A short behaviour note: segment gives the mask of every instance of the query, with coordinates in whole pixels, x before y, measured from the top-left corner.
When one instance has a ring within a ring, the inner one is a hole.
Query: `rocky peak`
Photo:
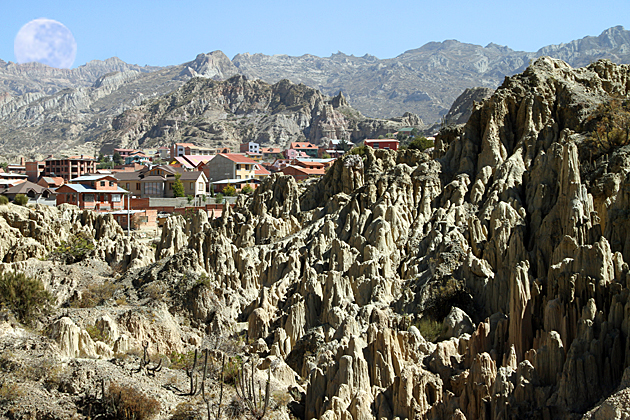
[[[341,90],[331,101],[333,108],[348,107],[349,107],[349,104],[347,100],[343,94]]]

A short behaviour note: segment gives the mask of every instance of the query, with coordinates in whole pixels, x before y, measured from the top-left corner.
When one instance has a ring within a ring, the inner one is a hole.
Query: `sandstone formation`
[[[278,174],[268,178],[253,194],[225,207],[221,218],[212,218],[203,212],[171,217],[150,259],[113,277],[117,296],[91,308],[68,307],[40,319],[44,336],[37,337],[0,322],[0,348],[27,360],[29,352],[65,362],[70,376],[51,392],[58,401],[90,393],[103,377],[121,378],[156,395],[161,403],[160,418],[173,416],[179,403],[200,404],[179,391],[187,384],[184,373],[173,366],[158,374],[128,374],[145,347],[154,358],[206,348],[212,355],[233,355],[257,367],[255,377],[269,376],[271,385],[287,399],[273,409],[273,416],[327,419],[471,419],[626,418],[630,355],[628,205],[630,145],[619,145],[595,158],[589,152],[593,110],[600,104],[630,94],[630,68],[602,60],[579,70],[552,58],[539,58],[524,73],[508,78],[488,100],[476,104],[467,124],[444,128],[431,155],[417,151],[366,150],[364,155],[348,155],[336,162],[319,181],[299,183]],[[101,242],[121,240],[106,219],[64,207],[75,229],[88,229]],[[33,210],[6,211],[4,236],[38,237],[38,217]],[[77,398],[74,403],[59,403],[39,413],[80,412],[87,406]],[[17,256],[40,252],[38,246],[27,241]],[[57,288],[58,303],[73,302],[72,293]],[[94,251],[94,263],[107,260],[107,252]],[[92,372],[82,385],[75,380],[89,368]],[[35,400],[40,388],[32,386],[28,395]],[[18,400],[6,408],[20,413]],[[20,412],[34,414],[30,405]]]

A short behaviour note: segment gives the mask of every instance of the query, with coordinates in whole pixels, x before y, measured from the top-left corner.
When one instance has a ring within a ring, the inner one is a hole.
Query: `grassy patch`
[[[428,341],[432,342],[436,342],[441,334],[442,330],[442,322],[439,322],[427,317],[423,317],[415,324],[422,336]]]
[[[89,308],[94,307],[112,298],[115,292],[121,288],[120,285],[107,281],[103,282],[103,283],[91,285],[81,290],[79,295],[74,297],[69,302],[69,306],[77,308]]]

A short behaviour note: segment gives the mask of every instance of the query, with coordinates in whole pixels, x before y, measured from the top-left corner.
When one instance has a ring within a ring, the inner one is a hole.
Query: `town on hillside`
[[[19,164],[9,164],[0,169],[0,195],[17,204],[75,205],[82,209],[111,213],[124,229],[156,228],[171,213],[182,213],[191,208],[203,209],[214,217],[220,216],[224,204],[237,195],[251,193],[259,186],[264,178],[274,173],[280,173],[291,176],[298,182],[323,176],[337,158],[355,147],[398,150],[400,141],[410,137],[407,132],[393,133],[392,138],[366,139],[360,144],[353,144],[345,140],[328,140],[325,144],[318,146],[306,141],[290,142],[286,149],[263,147],[254,141],[241,144],[237,153],[227,148],[217,149],[202,147],[189,143],[175,143],[168,147],[143,150],[116,148],[112,155],[55,157],[51,155],[42,161],[27,161],[21,157]]]

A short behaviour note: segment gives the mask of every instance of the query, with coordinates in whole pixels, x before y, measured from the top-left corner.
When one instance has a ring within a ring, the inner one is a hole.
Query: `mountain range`
[[[590,36],[564,44],[545,46],[535,52],[522,52],[492,43],[484,47],[451,40],[429,43],[391,59],[382,59],[369,55],[359,57],[338,53],[324,58],[311,55],[296,57],[284,55],[238,54],[231,60],[220,51],[199,55],[190,62],[167,67],[136,66],[114,58],[103,61],[92,61],[73,70],[54,69],[37,63],[21,65],[0,60],[0,153],[35,155],[55,152],[94,153],[102,148],[104,140],[112,147],[112,121],[123,112],[170,94],[195,77],[224,81],[236,75],[273,84],[285,79],[314,88],[331,97],[341,92],[356,115],[362,114],[374,118],[389,118],[409,112],[418,115],[429,127],[445,116],[453,103],[467,88],[480,87],[495,89],[505,77],[523,71],[535,57],[545,55],[564,60],[573,67],[580,67],[604,57],[616,63],[630,63],[630,32],[619,26],[607,29],[598,36]],[[292,139],[278,137],[274,140],[277,145]],[[208,125],[216,122],[207,115]],[[126,138],[131,144],[139,138]],[[223,140],[240,141],[241,137]]]

